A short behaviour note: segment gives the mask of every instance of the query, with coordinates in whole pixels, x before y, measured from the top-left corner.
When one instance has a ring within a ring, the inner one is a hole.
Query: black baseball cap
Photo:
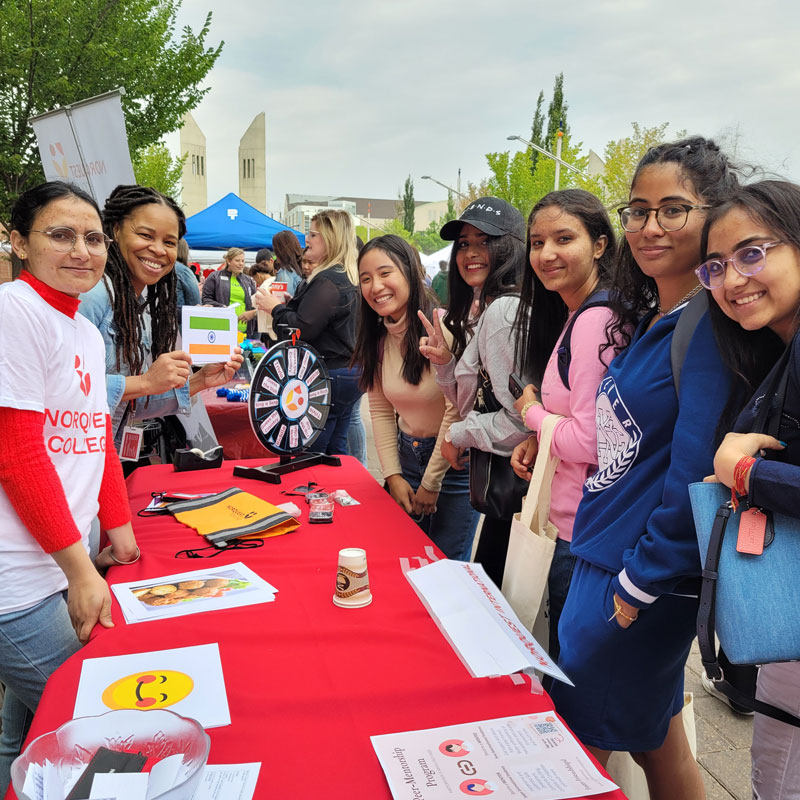
[[[468,205],[459,218],[445,223],[440,232],[440,237],[444,240],[453,241],[458,238],[463,224],[467,223],[472,225],[484,233],[491,236],[499,236],[510,233],[525,242],[525,221],[521,214],[516,208],[506,201],[495,197],[481,197]]]

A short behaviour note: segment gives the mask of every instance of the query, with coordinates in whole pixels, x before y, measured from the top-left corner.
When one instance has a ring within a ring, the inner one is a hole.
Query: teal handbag
[[[703,665],[716,686],[734,702],[800,728],[800,718],[744,694],[725,680],[716,656],[715,631],[729,662],[736,664],[762,664],[800,659],[800,508],[796,517],[761,509],[767,517],[763,552],[759,555],[738,552],[736,548],[741,514],[750,508],[745,499],[734,510],[729,489],[720,483],[695,483],[688,485],[703,569],[698,622],[698,639]],[[757,432],[765,431],[777,439],[788,378],[788,349],[762,402],[754,427]]]

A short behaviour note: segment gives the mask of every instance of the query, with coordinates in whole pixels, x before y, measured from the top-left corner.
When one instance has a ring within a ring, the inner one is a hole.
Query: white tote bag
[[[551,490],[552,480],[560,459],[549,454],[554,426],[564,417],[552,413],[543,419],[539,434],[539,447],[528,491],[520,514],[515,514],[512,522],[502,587],[503,594],[528,631],[532,630],[544,596],[558,532],[556,527],[549,521]]]

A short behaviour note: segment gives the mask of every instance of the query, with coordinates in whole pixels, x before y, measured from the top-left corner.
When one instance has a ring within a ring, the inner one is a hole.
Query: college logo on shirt
[[[80,369],[81,365],[80,357],[76,354],[75,359],[75,369],[80,381],[80,389],[87,398],[91,388],[91,380],[89,372],[85,373]]]
[[[642,433],[621,398],[613,378],[607,376],[599,386],[596,401],[596,414],[598,471],[586,481],[585,486],[590,491],[597,492],[606,489],[626,474],[638,455]]]

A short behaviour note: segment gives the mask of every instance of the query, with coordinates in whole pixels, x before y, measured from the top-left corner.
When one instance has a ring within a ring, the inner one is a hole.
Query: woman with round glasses
[[[735,405],[743,394],[751,398],[718,449],[713,464],[717,480],[746,496],[751,505],[796,517],[800,516],[800,343],[797,331],[800,318],[800,186],[782,181],[765,181],[746,186],[710,214],[705,237],[706,260],[696,272],[715,300],[711,305],[712,324],[724,359],[737,379],[732,397]],[[800,797],[800,737],[794,727],[757,713],[753,729],[752,762],[753,797],[759,799]],[[800,716],[800,662],[764,664],[759,671],[756,698]],[[751,433],[760,407],[782,368],[788,372],[787,391],[781,412],[774,407],[767,420],[767,426],[776,413],[781,413],[777,438]],[[774,363],[787,347],[789,360],[787,365]]]
[[[561,648],[560,665],[576,686],[556,682],[550,690],[557,709],[604,765],[612,750],[629,751],[645,771],[652,800],[704,797],[702,781],[689,747],[682,722],[684,668],[695,633],[700,564],[687,486],[707,475],[713,459],[715,428],[727,395],[729,379],[716,348],[706,312],[690,336],[677,391],[671,355],[673,335],[690,300],[701,290],[694,271],[700,260],[701,233],[707,208],[738,184],[727,158],[712,141],[694,137],[650,149],[634,173],[628,206],[619,214],[626,231],[611,283],[619,292],[610,299],[615,316],[606,333],[608,341],[628,344],[611,363],[596,396],[598,471],[588,478],[574,524],[571,550],[577,559],[558,631]]]
[[[78,314],[79,294],[92,288],[101,278],[105,267],[107,243],[96,202],[79,188],[61,181],[39,185],[20,196],[11,212],[11,247],[23,266],[19,279],[0,287],[0,550],[0,680],[5,685],[0,742],[0,796],[6,793],[11,762],[18,755],[48,677],[87,640],[95,624],[112,627],[109,588],[96,569],[139,559],[122,473],[110,436],[111,426],[104,388],[105,361],[102,339],[92,325]],[[88,541],[91,524],[97,515],[112,544],[91,563]]]
[[[185,216],[174,200],[151,188],[134,185],[120,185],[108,196],[103,213],[104,232],[111,239],[105,276],[95,287],[82,296],[79,311],[99,329],[106,347],[106,384],[109,408],[112,414],[114,441],[119,445],[124,425],[128,420],[160,417],[178,412],[189,414],[191,394],[229,381],[243,360],[239,352],[227,363],[207,364],[191,375],[191,358],[186,352],[174,349],[178,333],[178,321],[175,313],[176,285],[174,270],[179,239],[186,233]]]

